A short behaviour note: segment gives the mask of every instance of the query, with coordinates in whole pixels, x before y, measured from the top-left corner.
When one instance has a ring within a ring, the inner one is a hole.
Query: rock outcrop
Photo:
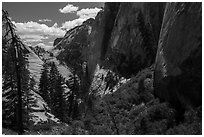
[[[94,19],[92,18],[89,19],[83,22],[83,24],[79,26],[77,26],[73,28],[66,32],[65,36],[63,38],[59,38],[55,39],[55,40],[57,44],[55,44],[55,49],[54,47],[53,51],[55,50],[59,50],[63,51],[58,54],[62,54],[66,53],[66,49],[67,51],[72,45],[76,45],[76,47],[79,46],[83,47],[85,49],[86,49],[85,47],[88,47],[88,42],[89,34],[91,33],[92,29],[92,25],[94,21]]]
[[[91,33],[92,29],[92,26],[94,22],[94,20],[95,19],[91,18],[82,23],[82,25],[74,27],[74,28],[69,30],[65,35],[61,41],[57,44],[56,44],[54,48],[51,52],[52,52],[54,57],[58,60],[60,65],[68,67],[71,73],[73,73],[77,75],[81,82],[81,87],[83,87],[84,88],[80,88],[80,94],[84,94],[82,96],[88,92],[89,87],[91,84],[88,73],[86,64],[89,53],[88,51],[89,47],[89,37]],[[69,76],[66,74],[65,74],[65,75]]]
[[[157,42],[163,17],[165,3],[106,3],[103,12],[99,13],[96,18],[95,25],[91,35],[91,39],[90,50],[91,54],[89,57],[88,67],[92,72],[94,69],[94,67],[97,63],[110,69],[122,76],[129,77],[137,74],[139,70],[143,69],[149,66],[154,62],[156,54],[157,46]]]
[[[185,106],[191,105],[196,106],[202,105],[202,3],[168,3],[166,7],[164,18],[160,35],[159,44],[155,65],[154,80],[155,95],[162,99],[170,102],[177,107],[180,105]]]
[[[57,45],[63,38],[56,38],[54,41],[53,46]]]

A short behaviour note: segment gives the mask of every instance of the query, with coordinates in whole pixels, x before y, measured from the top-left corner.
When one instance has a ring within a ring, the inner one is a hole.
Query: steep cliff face
[[[105,3],[105,6],[103,11],[99,12],[95,19],[95,21],[93,25],[93,29],[90,35],[89,41],[90,41],[89,53],[87,65],[88,65],[88,71],[90,75],[90,78],[93,77],[95,69],[97,64],[100,63],[101,58],[105,58],[101,55],[104,55],[107,50],[108,45],[108,41],[111,36],[111,32],[113,28],[113,24],[114,24],[117,13],[119,9],[120,3]]]
[[[28,53],[28,60],[29,64],[28,68],[30,72],[31,77],[33,77],[36,83],[39,84],[39,81],[41,73],[43,62],[34,52],[35,51],[32,51],[29,47],[25,46],[25,47],[28,51],[29,55]]]
[[[166,8],[163,22],[159,41],[159,45],[155,64],[156,64],[154,75],[154,81],[155,95],[162,99],[169,101],[173,104],[177,105],[181,104],[198,106],[202,104],[202,3],[168,3]]]
[[[55,49],[54,47],[53,52],[60,50],[58,53],[57,58],[62,61],[63,59],[63,57],[65,57],[67,53],[67,49],[68,51],[73,45],[75,48],[79,47],[83,48],[83,51],[80,52],[83,52],[85,54],[87,53],[86,50],[87,49],[89,44],[88,41],[89,34],[91,33],[92,29],[92,25],[94,21],[95,20],[91,18],[83,22],[83,24],[72,29],[68,31],[67,32],[63,38],[58,38],[55,40],[57,44],[55,44]],[[85,55],[82,57],[86,58],[86,55]]]
[[[201,104],[202,96],[201,90],[202,68],[202,45],[202,26],[201,22],[202,18],[201,8],[202,8],[200,3],[126,3],[106,3],[103,11],[97,15],[90,39],[90,52],[88,62],[88,68],[91,75],[94,72],[96,64],[112,70],[118,74],[127,78],[132,75],[136,75],[139,71],[155,63],[156,65],[154,79],[155,95],[161,99],[167,100],[173,104],[178,105],[184,104],[188,106],[189,104],[197,106]]]
[[[164,11],[165,3],[106,3],[105,5],[104,12],[100,13],[96,18],[96,22],[94,28],[91,35],[91,51],[92,55],[90,55],[89,60],[89,68],[92,72],[96,63],[98,63],[112,70],[122,76],[129,77],[132,75],[136,75],[138,71],[147,67],[151,65],[154,61],[156,54],[157,46],[157,42],[158,38]]]
[[[200,3],[119,3],[106,3],[104,9],[99,12],[95,20],[90,19],[86,21],[80,26],[75,27],[67,32],[64,37],[56,46],[54,50],[59,50],[56,56],[61,62],[66,62],[66,56],[70,48],[76,48],[80,53],[75,58],[83,57],[83,62],[87,61],[88,75],[91,80],[94,76],[97,64],[98,64],[106,69],[109,69],[121,76],[128,78],[132,75],[136,75],[139,71],[150,66],[155,63],[156,65],[154,76],[155,95],[160,98],[171,102],[176,105],[181,104],[192,104],[197,106],[201,104],[201,76],[202,72],[201,57],[202,52],[201,41],[201,7]]]
[[[55,46],[51,52],[53,53],[53,57],[54,58],[49,61],[54,61],[58,66],[59,70],[63,70],[65,72],[61,73],[66,77],[69,78],[69,75],[65,73],[67,73],[66,68],[69,72],[70,73],[75,74],[79,77],[80,81],[83,86],[83,88],[81,88],[79,92],[82,94],[88,93],[88,90],[91,83],[89,81],[88,73],[86,70],[86,65],[87,59],[89,55],[88,48],[89,50],[89,37],[91,33],[94,20],[95,19],[91,18],[82,23],[82,25],[76,27],[68,31],[67,32],[61,41],[57,44]],[[61,69],[64,68],[66,69]]]

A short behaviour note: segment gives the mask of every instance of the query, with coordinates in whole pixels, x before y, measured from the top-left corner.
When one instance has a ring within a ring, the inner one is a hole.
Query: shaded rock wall
[[[95,25],[94,30],[91,35],[91,54],[89,58],[89,66],[90,71],[94,71],[94,66],[98,63],[103,66],[112,70],[122,76],[129,78],[132,74],[136,75],[138,71],[147,67],[151,65],[154,61],[156,54],[157,46],[157,42],[161,25],[165,3],[106,3],[105,6],[104,11],[97,16]]]
[[[187,105],[191,104],[192,105],[197,106],[202,104],[202,3],[168,3],[166,8],[160,36],[159,43],[156,60],[155,64],[156,64],[154,75],[154,79],[155,95],[162,99],[166,100],[176,105],[180,104]]]
[[[55,48],[64,50],[58,54],[58,60],[63,60],[68,50],[71,45],[77,45],[82,48],[83,61],[87,61],[87,75],[90,82],[94,76],[94,72],[97,64],[106,69],[109,69],[121,76],[128,78],[155,63],[156,64],[154,76],[154,81],[155,95],[161,99],[171,102],[176,105],[186,104],[184,105],[192,104],[196,106],[201,105],[202,95],[201,91],[202,57],[202,37],[202,26],[201,22],[202,16],[202,8],[201,3],[138,3],[105,3],[104,9],[98,13],[95,20],[91,19],[84,22],[83,25],[77,27],[67,32],[62,40],[57,44]]]
[[[87,59],[89,55],[88,49],[89,47],[89,35],[91,34],[93,22],[94,22],[94,19],[91,18],[83,22],[83,24],[72,29],[68,31],[67,32],[63,38],[55,47],[52,52],[56,52],[55,53],[57,60],[59,60],[60,64],[66,65],[70,70],[71,72],[76,74],[79,78],[81,83],[80,88],[80,95],[84,97],[87,92],[88,94],[88,90],[91,83],[89,78],[89,74],[88,74],[86,65]]]
[[[123,3],[114,4],[110,3],[106,3],[103,12],[99,13],[96,19],[95,25],[91,34],[90,43],[90,51],[88,63],[89,72],[93,74],[96,64],[98,63],[106,68],[110,69],[122,76],[127,78],[137,74],[141,70],[155,63],[156,65],[154,79],[155,95],[161,99],[171,102],[173,105],[188,106],[189,104],[197,106],[201,105],[202,99],[202,87],[201,83],[202,77],[202,57],[201,59],[202,53],[202,8],[201,3]]]
[[[116,16],[119,9],[120,3],[105,3],[104,10],[98,13],[98,14],[95,19],[95,22],[93,26],[93,29],[90,36],[89,55],[87,65],[88,65],[88,69],[91,79],[94,75],[94,72],[96,68],[97,63],[99,63],[101,59],[102,61],[104,57],[105,56],[103,56],[106,52],[108,48],[108,42],[111,35],[111,33]]]

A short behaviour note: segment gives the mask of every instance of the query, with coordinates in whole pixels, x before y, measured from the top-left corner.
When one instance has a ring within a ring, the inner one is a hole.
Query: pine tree
[[[55,95],[56,93],[56,89],[57,75],[57,69],[54,63],[55,62],[51,62],[50,64],[49,62],[50,70],[49,77],[50,87],[49,92],[50,90],[50,97],[51,101],[49,105],[51,109],[51,111],[54,115],[54,100],[56,99]]]
[[[49,79],[50,85],[50,96],[51,100],[50,104],[51,112],[58,118],[62,121],[64,121],[64,116],[62,112],[64,112],[64,107],[65,103],[64,103],[65,101],[63,96],[64,94],[64,89],[62,85],[63,85],[64,81],[64,79],[59,72],[54,62],[50,62],[52,63],[49,63],[50,67]]]
[[[42,97],[47,103],[49,106],[50,102],[50,97],[49,93],[50,91],[49,92],[50,88],[49,84],[50,86],[48,75],[48,71],[47,64],[44,64],[43,67],[42,73],[40,78],[39,89],[39,93]]]
[[[77,110],[77,108],[74,108],[73,109],[73,104],[78,104],[77,103],[73,103],[78,99],[82,99],[84,103],[86,101],[89,95],[89,90],[91,83],[88,75],[88,71],[87,64],[84,58],[83,49],[84,45],[80,43],[76,42],[73,42],[69,44],[65,50],[64,54],[65,54],[63,59],[66,64],[70,69],[72,74],[69,81],[71,83],[67,84],[72,87],[70,87],[71,91],[71,94],[70,94],[68,102],[69,102],[69,114],[68,112],[69,117],[72,117],[73,115],[73,111],[74,109]],[[75,107],[78,106],[76,105],[75,105]]]
[[[55,84],[56,84],[55,87],[55,92],[53,94],[54,98],[55,97],[53,101],[54,113],[56,117],[57,117],[62,121],[63,121],[63,117],[64,117],[63,113],[62,113],[64,108],[63,107],[64,103],[64,99],[63,96],[64,90],[62,86],[63,82],[63,79],[61,75],[58,75],[57,78],[57,80]]]
[[[3,97],[4,97],[6,101],[3,101],[3,116],[5,121],[10,122],[6,124],[9,124],[13,129],[17,128],[19,134],[22,134],[24,129],[23,124],[23,113],[25,106],[23,100],[24,95],[28,90],[28,86],[27,86],[29,79],[29,72],[27,68],[28,63],[27,59],[26,54],[27,53],[24,47],[25,45],[21,42],[20,38],[16,35],[15,31],[15,27],[12,22],[7,12],[8,11],[2,10],[2,29],[3,27],[2,34],[2,38],[3,60],[3,68],[2,66],[3,72]],[[22,75],[22,72],[24,72],[24,75]]]
[[[31,108],[34,103],[35,105],[35,101],[34,98],[32,98],[33,93],[31,93],[37,89],[34,88],[36,84],[35,80],[31,77],[28,81],[27,87],[27,91],[25,93],[24,91],[23,100],[23,104],[24,108],[23,111],[24,116],[23,114],[24,118],[23,116],[24,127],[28,128],[30,126],[29,123],[30,125],[30,120],[31,120],[29,115],[32,110]]]
[[[78,97],[79,99],[79,92],[78,94],[79,88],[79,80],[77,79],[75,71],[74,72],[72,75],[70,75],[69,79],[66,83],[70,90],[70,93],[68,99],[69,108],[68,111],[68,115],[69,117],[74,119],[75,118],[77,117],[76,112],[77,110],[78,112],[77,103],[78,105],[77,100]]]

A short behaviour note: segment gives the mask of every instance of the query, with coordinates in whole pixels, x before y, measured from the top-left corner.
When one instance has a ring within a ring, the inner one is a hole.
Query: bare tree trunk
[[[20,73],[19,62],[16,62],[16,68],[17,78],[17,82],[18,96],[18,122],[19,134],[22,134],[23,132],[23,127],[22,112],[22,100],[21,85],[21,80]]]
[[[15,62],[16,69],[17,83],[17,96],[18,100],[17,107],[17,117],[18,133],[20,136],[23,132],[23,127],[22,112],[22,98],[21,85],[20,66],[19,55],[19,51],[18,46],[15,42],[16,39],[15,38],[13,35],[13,32],[12,34],[13,39],[14,37],[13,42],[13,43],[15,47],[14,46]],[[12,30],[11,31],[12,33]]]

